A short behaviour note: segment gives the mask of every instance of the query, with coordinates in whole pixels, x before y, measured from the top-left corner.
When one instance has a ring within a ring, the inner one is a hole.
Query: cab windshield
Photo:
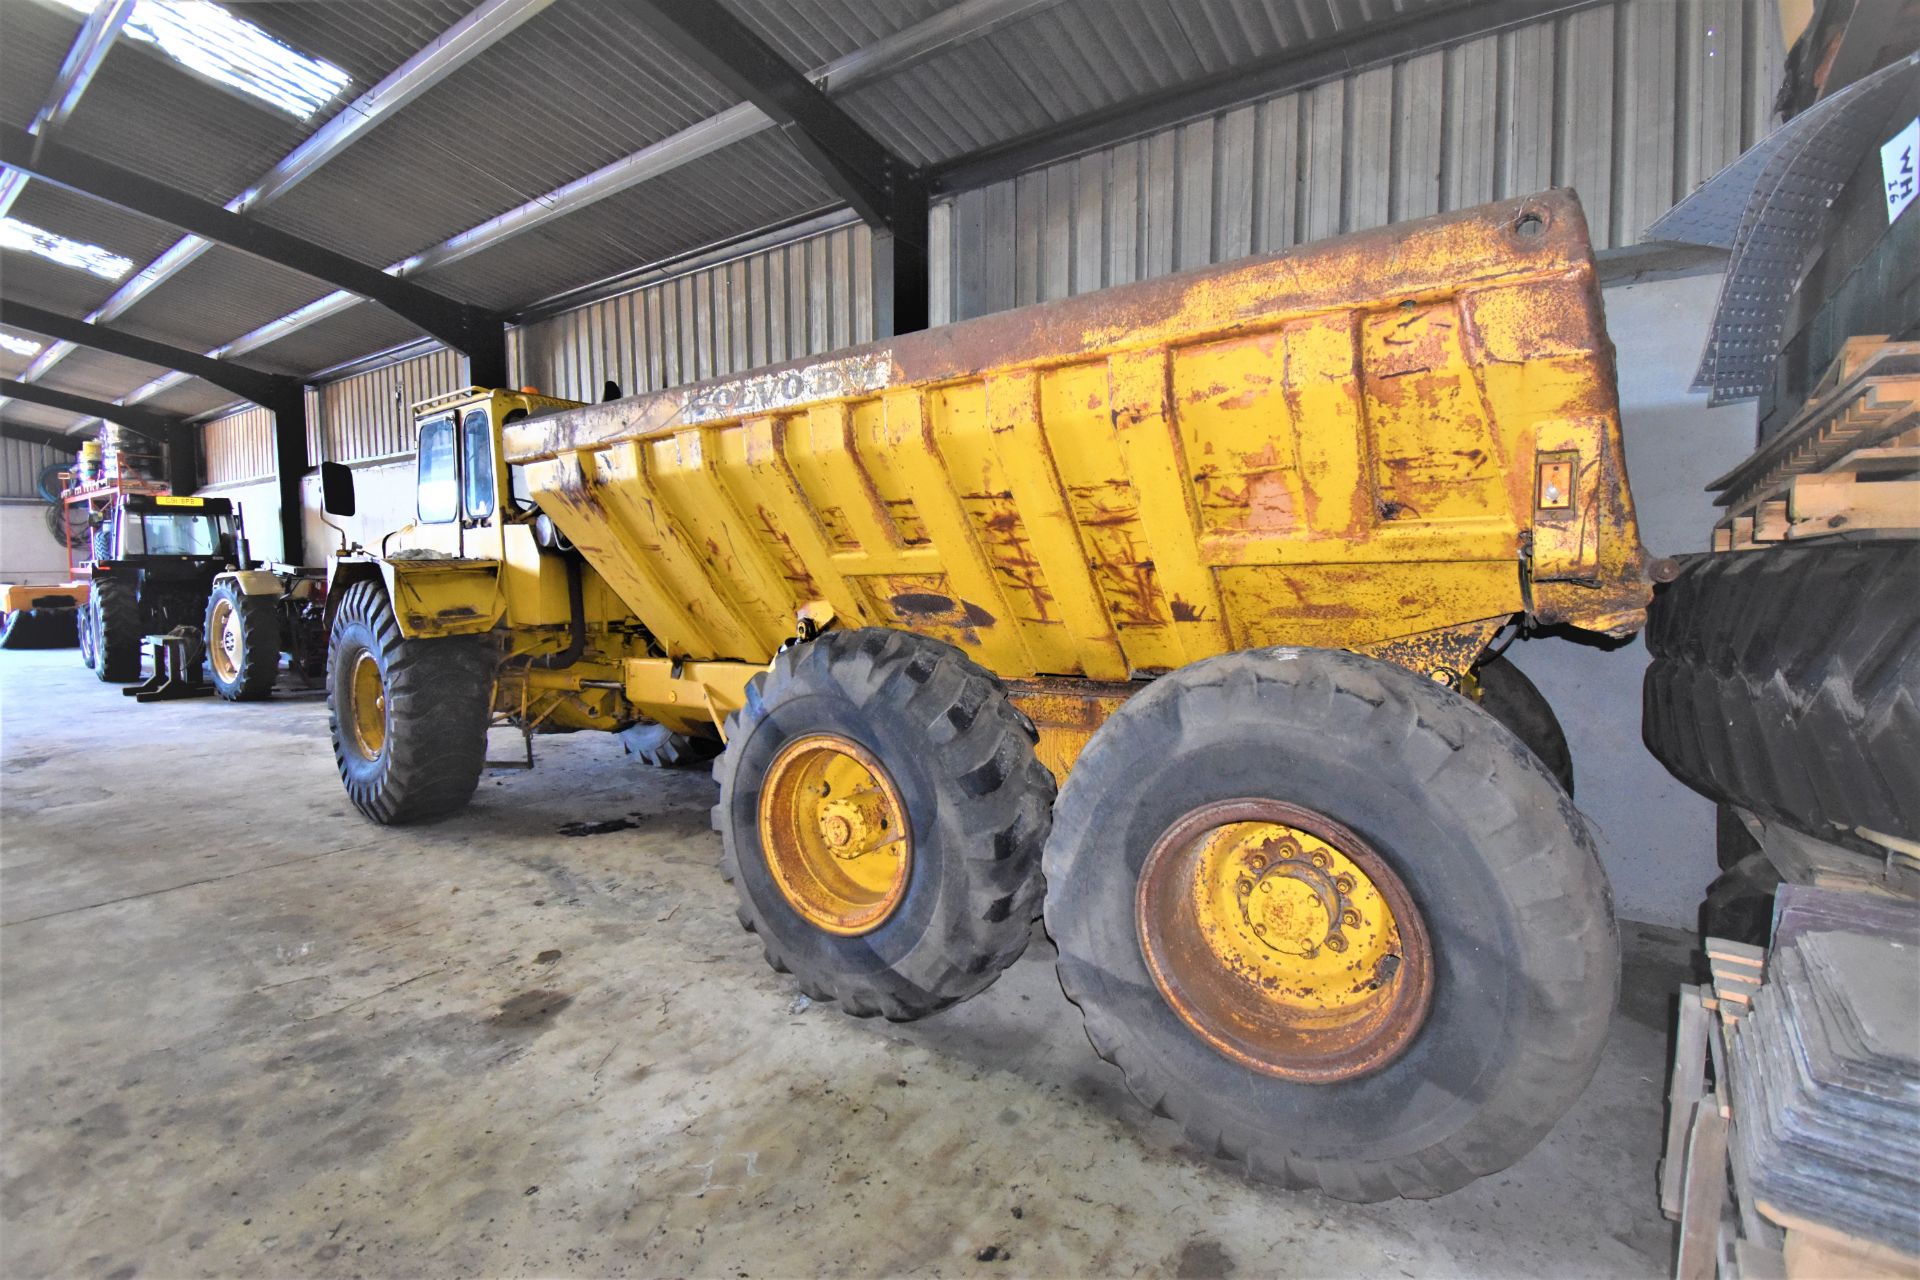
[[[198,557],[229,557],[233,556],[234,542],[231,517],[226,515],[170,513],[140,513],[137,519],[128,519],[125,523],[123,556],[178,555]]]

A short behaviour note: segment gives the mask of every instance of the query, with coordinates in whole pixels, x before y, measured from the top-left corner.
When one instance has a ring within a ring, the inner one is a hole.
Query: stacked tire
[[[1707,796],[1820,838],[1845,843],[1858,828],[1911,840],[1920,839],[1920,576],[1920,540],[1884,539],[1770,548],[1698,557],[1656,595],[1646,635],[1652,658],[1643,687],[1643,737],[1650,751],[1686,784]]]

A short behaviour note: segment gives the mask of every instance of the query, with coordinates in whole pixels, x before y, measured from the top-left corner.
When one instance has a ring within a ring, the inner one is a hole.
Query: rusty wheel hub
[[[1143,955],[1163,997],[1185,1023],[1221,1053],[1265,1074],[1322,1083],[1353,1078],[1382,1067],[1406,1048],[1424,1021],[1432,996],[1432,952],[1419,914],[1403,883],[1376,851],[1352,831],[1317,813],[1277,801],[1243,798],[1201,806],[1175,823],[1150,851],[1139,879],[1136,908]]]
[[[788,743],[770,764],[761,795],[758,826],[769,870],[786,901],[802,917],[827,932],[848,937],[869,932],[885,922],[905,894],[912,857],[912,842],[905,807],[890,775],[865,747],[837,735],[816,733]]]

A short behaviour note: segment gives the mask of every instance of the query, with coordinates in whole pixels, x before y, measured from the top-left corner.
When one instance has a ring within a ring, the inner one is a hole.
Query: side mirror
[[[355,516],[356,506],[352,471],[346,464],[335,462],[321,462],[320,468],[323,508],[327,514],[343,517]]]

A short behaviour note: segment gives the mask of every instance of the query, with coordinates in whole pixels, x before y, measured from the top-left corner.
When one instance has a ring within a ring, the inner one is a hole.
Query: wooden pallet
[[[1668,1128],[1658,1179],[1662,1212],[1680,1224],[1674,1275],[1679,1280],[1767,1280],[1785,1274],[1782,1231],[1759,1211],[1736,1140],[1737,1126],[1729,1090],[1729,1040],[1764,978],[1764,950],[1712,937],[1706,943],[1712,985],[1682,987],[1669,1092]]]
[[[1849,532],[1920,529],[1920,342],[1891,342],[1876,338],[1850,340],[1820,381],[1807,407],[1789,426],[1709,488],[1722,494],[1715,502],[1728,510],[1713,530],[1714,551],[1742,550],[1771,543]]]

